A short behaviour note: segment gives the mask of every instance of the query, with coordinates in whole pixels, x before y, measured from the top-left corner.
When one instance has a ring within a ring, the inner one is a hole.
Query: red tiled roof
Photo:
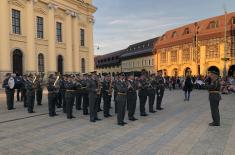
[[[212,38],[224,37],[225,29],[225,15],[220,15],[222,16],[218,16],[210,18],[193,23],[174,29],[167,31],[158,41],[155,45],[155,49],[158,49],[165,48],[182,44],[191,43],[197,31],[198,31],[198,35],[198,39],[201,40]],[[227,31],[230,32],[232,28],[233,30],[235,26],[235,24],[233,27],[232,20],[234,16],[235,18],[235,11],[231,13],[227,14]],[[208,27],[211,22],[216,22],[218,23],[218,27],[209,29]],[[185,33],[186,28],[189,29],[189,34],[185,34],[184,31]],[[172,37],[174,32],[175,33],[176,33],[175,37]],[[227,32],[228,36],[231,34]],[[196,28],[198,25],[198,30]]]

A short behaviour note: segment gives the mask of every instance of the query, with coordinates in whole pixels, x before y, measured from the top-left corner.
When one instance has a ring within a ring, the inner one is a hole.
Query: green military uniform
[[[148,94],[147,87],[148,89],[148,84],[146,80],[147,79],[140,79],[139,84],[139,90],[140,88],[139,92],[140,108],[140,115],[143,116],[148,116],[148,114],[146,114],[145,107],[147,99]]]
[[[115,84],[117,86],[115,86],[117,91],[117,95],[116,99],[117,103],[117,121],[118,125],[122,126],[126,124],[126,122],[124,122],[126,107],[127,100],[127,96],[128,88],[126,82],[122,80],[117,80]],[[123,76],[122,74],[121,76]]]
[[[30,113],[34,113],[34,109],[35,97],[35,90],[32,79],[31,80],[27,80],[26,83],[26,87],[25,85],[26,89],[26,96],[28,111]],[[31,76],[30,74],[29,78],[33,78],[32,74]]]
[[[134,80],[130,80],[126,81],[129,83],[129,86],[127,94],[127,104],[128,114],[129,120],[133,121],[137,120],[134,116],[136,108],[137,96],[137,82]]]
[[[53,117],[57,115],[55,111],[56,104],[57,100],[57,95],[58,91],[54,85],[54,83],[56,79],[56,78],[51,75],[50,76],[48,82],[47,88],[48,90],[48,102],[49,116],[52,117]]]

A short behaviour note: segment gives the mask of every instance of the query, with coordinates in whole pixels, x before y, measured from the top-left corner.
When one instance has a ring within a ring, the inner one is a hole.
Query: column
[[[203,76],[204,75],[207,73],[206,62],[206,46],[201,46],[200,49],[200,72]],[[197,72],[197,69],[196,70]]]
[[[48,73],[53,73],[57,71],[56,62],[57,60],[55,44],[56,42],[56,37],[55,28],[56,30],[55,23],[55,16],[54,18],[56,6],[55,5],[50,3],[50,4],[48,5],[49,9],[48,17],[49,15],[48,22],[49,27],[48,32]]]
[[[11,70],[11,65],[10,63],[12,58],[10,52],[10,43],[9,45],[10,37],[9,35],[10,31],[10,24],[9,7],[8,0],[0,0],[0,22],[1,20],[0,29],[0,74],[5,74],[3,73],[10,72]]]
[[[26,16],[27,16],[26,20],[26,24],[27,30],[26,28],[27,42],[27,46],[26,50],[27,54],[25,55],[26,57],[26,72],[36,72],[36,66],[37,62],[36,59],[35,44],[35,32],[34,27],[35,23],[34,16],[34,1],[32,0],[28,0],[26,6]]]
[[[79,22],[78,23],[79,18],[79,14],[75,13],[73,17],[74,17],[73,20],[73,63],[74,61],[73,66],[74,72],[78,73],[79,71],[80,73],[80,67],[81,69],[80,64],[81,64],[80,55],[79,44],[80,46],[79,35],[80,33],[78,24]]]
[[[72,44],[72,35],[73,37],[72,32],[72,12],[70,11],[66,11],[66,16],[67,14],[65,23],[66,25],[66,51],[65,66],[65,72],[68,73],[72,73],[73,71],[73,59]]]
[[[93,27],[94,21],[93,17],[89,17],[90,19],[89,18],[88,31],[88,45],[89,49],[88,58],[89,56],[88,60],[89,59],[88,63],[89,67],[88,65],[88,70],[89,72],[94,71],[94,52],[93,37]]]

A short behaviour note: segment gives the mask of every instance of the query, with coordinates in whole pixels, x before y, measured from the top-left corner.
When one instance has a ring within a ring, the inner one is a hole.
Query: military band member
[[[12,110],[15,109],[14,106],[14,91],[15,93],[14,87],[12,90],[10,87],[8,83],[9,79],[11,78],[11,74],[9,73],[7,73],[5,77],[5,80],[3,81],[2,88],[6,89],[5,90],[7,101],[7,108],[8,110]]]
[[[104,104],[103,105],[104,117],[109,118],[107,117],[112,117],[112,115],[110,115],[110,108],[112,93],[113,87],[112,89],[111,76],[108,74],[104,74],[105,78],[104,76],[103,86],[103,90],[102,88],[103,94],[102,92]]]
[[[135,121],[137,120],[134,116],[136,108],[137,96],[137,90],[138,88],[137,81],[135,81],[134,77],[134,73],[133,75],[132,73],[128,75],[127,82],[128,89],[127,96],[127,102],[128,116],[130,121]]]
[[[143,116],[148,116],[148,115],[145,110],[146,100],[147,102],[148,91],[147,93],[148,84],[146,80],[146,76],[145,75],[141,75],[139,82],[139,92],[140,108],[140,115]]]
[[[162,73],[163,72],[159,71],[157,76],[156,78],[156,82],[157,86],[156,86],[157,102],[156,109],[159,110],[163,110],[162,105],[161,107],[163,96],[164,96],[165,86],[165,80],[162,75]]]
[[[101,92],[98,96],[96,105],[97,103],[98,107],[98,112],[104,111],[103,110],[101,107],[102,93],[103,93],[102,89],[103,89],[101,86]],[[97,75],[97,77],[101,83],[102,84],[103,82],[100,75]],[[102,85],[102,86],[103,86],[104,85]]]
[[[82,90],[80,89],[78,90],[77,90],[75,94],[77,95],[75,95],[76,97],[76,110],[82,110],[81,106],[82,102]],[[80,76],[78,73],[76,76],[77,82],[79,82],[81,85],[81,81]]]
[[[21,89],[22,97],[24,104],[25,109],[27,107],[27,103],[26,92],[26,85],[27,79],[27,75],[23,75],[22,80],[22,84]]]
[[[219,71],[213,70],[209,72],[210,83],[207,84],[207,86],[209,93],[209,97],[211,112],[212,117],[213,121],[212,123],[209,123],[209,126],[220,126],[220,116],[219,107],[219,103],[221,99],[220,91],[221,85],[219,79]]]
[[[125,81],[125,75],[121,73],[120,75],[119,73],[119,77],[117,82],[116,80],[115,86],[117,91],[117,95],[116,99],[117,103],[117,124],[121,126],[123,126],[128,123],[124,122],[126,108],[127,98],[127,93],[129,88],[130,90],[130,86],[128,87]]]
[[[72,113],[73,113],[73,107],[75,99],[75,96],[76,84],[75,84],[71,75],[67,75],[68,80],[64,83],[66,91],[65,93],[66,105],[67,118],[70,119],[75,118]]]
[[[155,89],[156,83],[155,78],[155,74],[152,74],[149,80],[148,81],[148,90],[149,104],[149,112],[151,113],[155,113],[156,111],[155,112],[153,105],[154,107],[155,97],[155,93],[156,95]]]
[[[26,96],[28,111],[28,113],[35,113],[34,111],[35,95],[35,91],[34,78],[35,78],[31,73],[30,75],[29,73],[28,78],[26,82],[26,87],[25,85],[26,89]]]
[[[55,106],[56,108],[57,96],[58,91],[54,84],[56,80],[56,78],[52,73],[49,77],[47,88],[48,90],[48,102],[49,116],[52,117],[57,116]]]
[[[87,75],[88,74],[83,74],[83,76],[81,80],[81,84],[82,86],[81,90],[82,96],[82,103],[83,115],[88,115],[89,113],[88,114],[89,100],[87,86],[88,80],[89,82]]]
[[[63,75],[61,79],[60,78],[60,82],[59,86],[60,84],[59,92],[61,93],[62,103],[63,113],[66,113],[66,106],[65,91],[66,91],[65,88],[65,81],[67,81],[67,76]]]
[[[116,99],[117,95],[117,90],[115,86],[116,86],[116,82],[118,81],[118,77],[117,74],[114,78],[113,83],[114,97],[114,102],[115,106],[114,104],[115,108],[115,112],[117,115],[117,103]]]
[[[98,118],[98,113],[97,115],[98,110],[97,99],[98,99],[98,95],[100,95],[101,91],[101,84],[98,78],[97,77],[96,72],[93,72],[92,71],[91,76],[87,84],[87,88],[89,95],[88,93],[89,98],[89,102],[90,118],[90,122],[94,122],[102,120]]]
[[[43,79],[42,78],[44,77],[37,75],[39,80],[37,81],[36,88],[36,95],[37,105],[40,105],[38,106],[42,105],[42,101],[43,89],[42,85]]]

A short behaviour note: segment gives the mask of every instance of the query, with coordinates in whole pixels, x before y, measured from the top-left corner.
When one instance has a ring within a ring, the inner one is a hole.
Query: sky
[[[235,12],[235,0],[93,0],[94,5],[98,8],[97,12],[94,14],[95,18],[94,31],[94,41],[95,55],[101,55],[117,51],[126,48],[130,45],[139,42],[159,36],[161,36],[165,32],[171,29],[175,28],[203,19],[224,14],[224,7],[229,12]]]

